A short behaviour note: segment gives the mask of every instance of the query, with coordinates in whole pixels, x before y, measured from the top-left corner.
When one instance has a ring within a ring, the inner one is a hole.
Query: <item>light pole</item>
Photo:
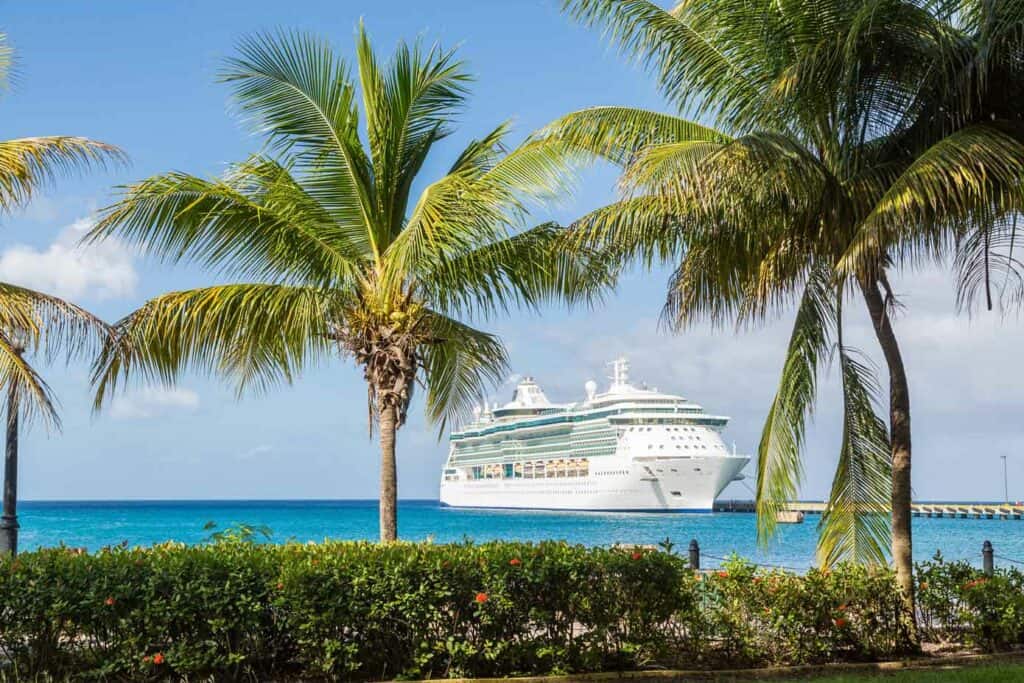
[[[1007,455],[1001,455],[1004,467],[1004,502],[1009,506],[1008,485],[1007,462]]]

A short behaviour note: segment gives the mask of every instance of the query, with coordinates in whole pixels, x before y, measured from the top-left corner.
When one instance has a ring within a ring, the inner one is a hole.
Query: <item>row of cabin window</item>
[[[589,476],[589,460],[584,458],[564,461],[534,461],[473,466],[470,471],[470,479],[526,479],[580,477]]]

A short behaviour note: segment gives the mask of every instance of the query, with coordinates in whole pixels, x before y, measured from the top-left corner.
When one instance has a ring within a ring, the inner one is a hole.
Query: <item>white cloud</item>
[[[28,287],[65,298],[76,299],[87,297],[98,299],[110,299],[128,297],[134,292],[138,279],[134,266],[134,253],[122,242],[113,238],[88,246],[79,246],[79,241],[92,226],[91,220],[81,219],[64,229],[53,243],[43,250],[27,245],[13,245],[0,253],[0,280]]]
[[[111,404],[110,415],[116,419],[145,419],[157,417],[168,413],[181,411],[194,412],[200,404],[200,399],[197,393],[188,389],[172,387],[147,387],[140,390],[127,392],[114,398]]]

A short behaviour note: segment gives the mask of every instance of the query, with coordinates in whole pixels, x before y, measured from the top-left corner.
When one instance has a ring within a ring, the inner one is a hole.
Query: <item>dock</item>
[[[936,502],[932,503],[912,503],[913,517],[968,519],[988,519],[1021,520],[1024,516],[1024,504],[1018,503],[1009,504],[953,502]],[[714,508],[715,512],[741,512],[750,513],[755,512],[755,503],[751,500],[720,500],[715,502]],[[785,505],[783,510],[808,514],[821,514],[827,510],[826,501],[797,501]]]

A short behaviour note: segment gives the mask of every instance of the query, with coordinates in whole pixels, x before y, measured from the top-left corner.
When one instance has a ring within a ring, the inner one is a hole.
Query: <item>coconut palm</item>
[[[826,565],[841,559],[884,562],[888,542],[910,617],[912,613],[910,390],[892,320],[897,301],[888,278],[893,266],[913,260],[914,255],[940,253],[949,236],[939,229],[963,225],[1019,181],[1020,144],[1000,123],[957,114],[936,125],[935,114],[954,101],[966,113],[970,83],[960,83],[959,100],[947,81],[952,69],[970,57],[962,31],[952,24],[952,9],[893,0],[789,2],[739,0],[708,3],[685,1],[668,11],[647,0],[567,0],[567,10],[586,25],[599,25],[627,52],[653,71],[663,94],[689,118],[623,107],[600,107],[573,113],[553,123],[538,136],[622,166],[622,200],[580,219],[576,229],[585,243],[611,245],[622,254],[676,263],[663,315],[675,329],[703,318],[746,326],[774,317],[795,302],[797,310],[777,392],[770,407],[758,449],[757,500],[759,537],[764,541],[774,532],[778,509],[796,496],[801,480],[805,422],[813,410],[820,371],[836,355],[843,392],[843,426],[839,460],[819,540],[819,559]],[[842,319],[843,301],[855,295],[865,302],[889,375],[889,428],[874,415],[875,380],[869,363],[844,341]]]
[[[0,519],[0,555],[16,553],[18,540],[17,497],[18,446],[19,428],[36,417],[52,428],[60,427],[54,394],[26,357],[26,352],[42,352],[48,358],[60,353],[69,357],[86,354],[95,349],[106,328],[102,322],[84,310],[59,298],[8,283],[0,283],[0,381],[6,389],[6,440],[2,503]],[[60,175],[97,166],[123,156],[115,147],[81,137],[67,136],[43,136],[0,141],[0,211],[8,213],[27,204],[38,191]],[[11,65],[12,51],[4,35],[0,33],[0,81],[6,82]]]
[[[395,442],[417,384],[424,386],[427,417],[442,426],[466,411],[486,384],[504,376],[507,353],[498,339],[465,321],[497,314],[514,305],[534,306],[555,297],[578,302],[594,295],[611,274],[574,252],[558,251],[556,225],[519,230],[529,202],[555,197],[568,181],[560,152],[537,144],[506,151],[506,123],[467,145],[447,171],[426,185],[421,173],[433,147],[452,133],[452,122],[466,98],[469,77],[453,52],[401,43],[389,61],[381,63],[361,25],[357,37],[357,82],[327,44],[309,36],[287,33],[254,36],[242,42],[239,56],[228,61],[221,78],[232,87],[238,108],[267,139],[267,150],[231,167],[222,177],[208,180],[183,173],[164,173],[126,187],[119,201],[104,211],[91,238],[115,235],[175,262],[189,258],[243,282],[170,293],[151,300],[116,324],[116,339],[99,358],[96,371],[97,405],[129,376],[172,383],[187,366],[230,377],[239,391],[263,390],[336,353],[353,359],[362,369],[368,391],[369,423],[380,431],[380,539],[393,540],[397,536]]]

